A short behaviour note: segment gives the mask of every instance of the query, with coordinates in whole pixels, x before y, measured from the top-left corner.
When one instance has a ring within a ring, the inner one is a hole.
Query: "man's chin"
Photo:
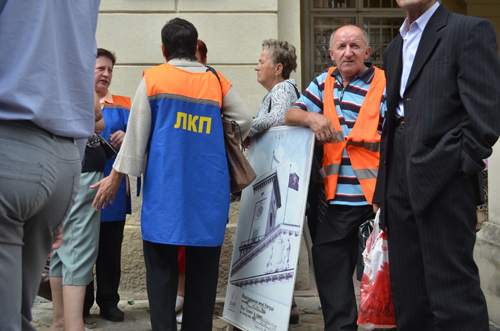
[[[345,75],[353,74],[354,75],[362,69],[354,64],[356,63],[345,63],[340,65],[339,67],[339,71],[340,71]]]

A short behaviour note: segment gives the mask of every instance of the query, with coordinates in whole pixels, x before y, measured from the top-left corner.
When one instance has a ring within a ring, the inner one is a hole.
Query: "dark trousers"
[[[358,228],[365,221],[374,217],[372,205],[358,206],[329,205],[323,222],[318,232],[312,249],[314,266],[325,326],[325,331],[357,331],[357,307],[353,283],[353,275],[357,262],[359,242],[358,237]]]
[[[99,250],[96,262],[96,278],[97,282],[96,301],[101,309],[105,308],[116,307],[120,299],[118,292],[121,274],[121,251],[125,221],[101,222],[99,240]],[[94,302],[94,280],[87,286],[84,304],[84,311],[88,311],[92,306]]]
[[[183,321],[181,330],[186,331],[196,330],[203,331],[212,331],[212,320],[215,304],[221,247],[205,247],[185,246],[186,252],[186,265],[185,298],[183,310]],[[177,246],[173,245],[160,244],[143,241],[144,256],[146,267],[147,290],[150,307],[152,331],[172,331],[177,330],[175,309],[178,281],[178,271]]]
[[[403,140],[404,127],[399,127],[395,134],[393,161],[390,165],[386,196],[387,201],[386,220],[388,238],[391,288],[396,317],[396,321],[399,331],[439,331],[443,330],[464,331],[487,331],[489,327],[485,298],[480,288],[478,270],[473,258],[473,252],[476,236],[475,226],[477,221],[476,210],[478,185],[476,176],[465,177],[457,169],[457,173],[431,205],[421,218],[413,215],[409,199],[407,181],[405,152]]]

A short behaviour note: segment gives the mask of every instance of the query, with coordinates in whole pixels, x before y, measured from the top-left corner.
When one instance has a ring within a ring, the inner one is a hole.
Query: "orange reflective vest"
[[[354,171],[360,184],[365,197],[369,204],[372,204],[373,195],[375,188],[379,165],[380,153],[380,135],[377,130],[378,129],[380,114],[380,106],[386,83],[384,72],[374,66],[375,72],[374,77],[361,107],[355,124],[349,135],[345,138],[342,130],[334,102],[333,92],[335,84],[335,78],[331,75],[336,68],[333,67],[329,69],[325,84],[324,103],[324,115],[330,119],[337,133],[337,141],[330,143],[324,145],[324,149],[323,166],[326,172],[325,187],[326,199],[330,200],[334,199],[336,191],[338,176],[341,164],[343,151],[345,148],[348,154]]]

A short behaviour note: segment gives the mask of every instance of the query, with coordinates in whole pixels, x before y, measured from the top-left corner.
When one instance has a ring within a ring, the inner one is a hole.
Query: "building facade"
[[[332,64],[328,54],[329,36],[335,28],[345,24],[355,24],[367,30],[370,36],[372,51],[370,60],[380,67],[382,63],[382,53],[386,46],[397,34],[405,15],[394,0],[145,0],[102,0],[97,31],[98,46],[115,52],[117,57],[111,88],[112,93],[134,98],[136,88],[142,76],[143,70],[164,62],[161,51],[161,29],[168,20],[179,17],[189,20],[197,27],[200,37],[208,46],[208,63],[222,73],[232,84],[252,112],[256,114],[263,97],[268,92],[257,82],[254,68],[258,61],[263,40],[273,38],[287,41],[296,47],[299,61],[297,71],[292,74],[302,91],[317,74]],[[482,284],[490,309],[490,317],[496,324],[500,324],[500,281],[500,205],[495,204],[500,195],[500,172],[500,154],[496,153],[489,160],[489,221],[478,234],[475,256],[481,272]],[[140,235],[140,199],[136,198],[133,203],[134,213],[127,221],[123,257],[123,298],[145,298],[144,271]],[[441,0],[442,5],[454,12],[487,18],[494,24],[500,36],[500,0]]]

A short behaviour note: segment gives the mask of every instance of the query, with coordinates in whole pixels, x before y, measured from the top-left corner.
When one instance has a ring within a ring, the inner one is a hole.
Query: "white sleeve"
[[[145,157],[147,145],[150,136],[151,126],[151,111],[145,83],[145,78],[143,77],[138,87],[132,103],[126,134],[121,148],[112,167],[118,172],[138,177],[142,173]]]

